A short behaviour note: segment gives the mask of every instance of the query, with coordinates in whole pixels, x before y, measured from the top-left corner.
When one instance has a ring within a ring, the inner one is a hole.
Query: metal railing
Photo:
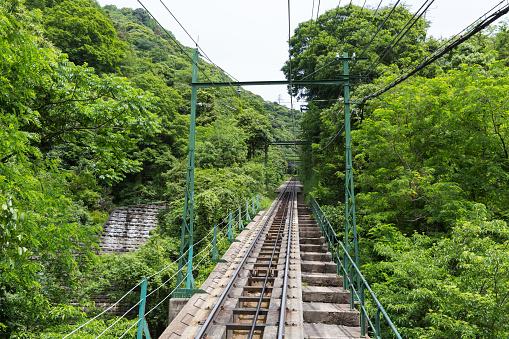
[[[343,276],[343,284],[344,288],[350,291],[350,307],[353,309],[358,307],[360,314],[360,319],[361,335],[365,337],[368,333],[376,338],[382,338],[381,320],[383,319],[389,330],[395,338],[401,339],[402,338],[392,321],[353,259],[342,242],[338,238],[335,231],[323,212],[321,208],[314,198],[310,197],[310,205],[315,218],[327,242],[329,251],[337,265],[337,273]],[[375,314],[370,317],[366,303],[366,297],[370,298],[373,308],[377,308]],[[365,295],[367,290],[367,296]]]

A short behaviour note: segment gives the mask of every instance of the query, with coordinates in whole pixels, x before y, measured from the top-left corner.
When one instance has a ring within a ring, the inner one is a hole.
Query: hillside
[[[0,44],[1,90],[4,94],[0,100],[0,194],[2,231],[0,265],[0,336],[34,336],[38,333],[60,337],[97,310],[90,308],[93,295],[121,295],[143,276],[173,262],[177,257],[185,178],[190,103],[191,49],[174,42],[143,10],[121,9],[110,6],[102,8],[90,0],[29,1],[3,2],[0,6]],[[286,168],[284,151],[270,148],[268,168],[264,169],[264,148],[271,141],[297,138],[291,134],[292,113],[287,108],[268,102],[242,88],[200,90],[198,98],[196,164],[196,218],[199,235],[238,206],[233,204],[256,193],[268,194],[283,179]],[[98,237],[109,212],[114,206],[164,200],[169,207],[161,216],[160,227],[146,246],[133,254],[97,256]],[[206,61],[200,59],[200,66],[207,77],[215,81],[225,81],[229,77]],[[160,314],[154,314],[154,331],[165,322]],[[102,320],[93,325],[98,334],[108,324]],[[265,188],[266,176],[269,192]]]

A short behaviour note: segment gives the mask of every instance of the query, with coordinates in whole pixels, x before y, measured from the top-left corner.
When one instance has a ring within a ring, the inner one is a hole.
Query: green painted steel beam
[[[286,85],[290,85],[290,81],[288,80],[281,80],[267,81],[261,80],[263,81],[256,81],[234,82],[197,82],[193,81],[190,85],[194,87],[200,88],[219,87],[232,87],[251,86],[255,86]],[[344,77],[339,79],[309,80],[301,81],[297,80],[291,82],[291,85],[296,86],[313,85],[340,85],[346,81],[348,81],[348,77]]]
[[[194,250],[193,246],[194,232],[194,184],[195,162],[196,123],[197,93],[197,88],[193,87],[191,93],[191,108],[189,134],[186,185],[184,207],[181,228],[180,257],[178,264],[179,272],[177,276],[177,287],[185,282],[185,290],[189,290],[187,294],[192,294],[195,288],[193,273],[193,262]],[[192,82],[198,82],[198,64],[199,56],[198,49],[195,49],[193,56],[192,75]],[[187,267],[185,276],[183,275],[184,267]],[[187,250],[187,258],[184,254]]]
[[[344,108],[344,119],[345,141],[345,207],[344,230],[344,244],[347,252],[353,251],[353,256],[357,267],[360,267],[360,262],[358,240],[356,220],[355,203],[354,178],[353,171],[351,129],[350,83],[348,81],[343,84]],[[349,64],[350,60],[346,52],[342,55],[343,61],[343,76],[349,77]],[[348,271],[351,264],[347,259],[345,253],[344,264]],[[360,288],[359,281],[352,282],[358,286],[355,287]],[[345,282],[345,288],[349,289],[348,282]]]

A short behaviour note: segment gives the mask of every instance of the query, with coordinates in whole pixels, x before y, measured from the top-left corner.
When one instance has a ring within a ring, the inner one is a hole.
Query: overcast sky
[[[199,44],[213,61],[241,81],[260,80],[276,80],[285,79],[280,69],[288,57],[288,35],[287,0],[281,0],[163,0],[193,37],[199,40]],[[436,0],[427,13],[426,18],[431,21],[430,34],[435,37],[448,37],[460,31],[501,0]],[[141,0],[151,13],[185,45],[193,46],[192,42],[166,11],[159,0]],[[293,31],[299,23],[310,19],[312,14],[313,0],[292,0],[291,5],[291,22]],[[248,89],[268,100],[277,102],[279,97],[285,105],[289,100],[285,86],[253,86]],[[141,7],[136,0],[98,0],[101,5],[113,4],[119,7]],[[320,13],[337,6],[339,0],[320,0]],[[402,0],[413,12],[421,6],[424,0]],[[375,7],[380,0],[366,0],[366,6]],[[353,0],[354,4],[362,5],[365,0]],[[394,0],[384,0],[382,6],[390,4]],[[319,0],[315,0],[315,17]],[[342,0],[344,4],[349,0]]]

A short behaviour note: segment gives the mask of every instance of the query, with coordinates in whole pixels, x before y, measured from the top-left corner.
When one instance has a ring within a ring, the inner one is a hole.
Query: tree
[[[265,146],[271,141],[270,134],[271,126],[268,117],[252,109],[245,109],[238,117],[238,126],[245,131],[248,136],[247,141],[248,151],[247,158],[250,159],[254,157],[256,150],[263,150]]]
[[[110,20],[102,11],[95,2],[88,0],[63,0],[56,5],[45,9],[44,14],[44,23],[46,27],[46,36],[58,47],[64,52],[68,54],[70,60],[79,65],[87,64],[100,72],[114,72],[119,66],[126,53],[126,46],[118,37],[115,29]]]
[[[290,40],[290,49],[292,68],[291,74],[288,60],[282,69],[289,79],[290,75],[294,80],[303,79],[337,79],[342,73],[342,62],[339,58],[343,52],[348,52],[351,57],[354,53],[359,57],[365,57],[369,60],[358,60],[352,68],[352,73],[356,75],[367,75],[371,78],[376,78],[381,75],[384,66],[392,65],[400,68],[407,67],[424,55],[427,23],[421,18],[396,46],[383,55],[385,48],[402,29],[412,15],[404,6],[398,6],[383,27],[371,42],[371,39],[393,6],[380,9],[375,15],[375,10],[352,5],[347,5],[326,12],[318,17],[317,21],[311,20],[300,24]],[[336,99],[341,93],[340,89],[329,86],[310,86],[300,89],[294,88],[293,93],[309,100],[314,99]],[[380,66],[375,69],[370,69],[370,65],[378,60],[380,56]]]

